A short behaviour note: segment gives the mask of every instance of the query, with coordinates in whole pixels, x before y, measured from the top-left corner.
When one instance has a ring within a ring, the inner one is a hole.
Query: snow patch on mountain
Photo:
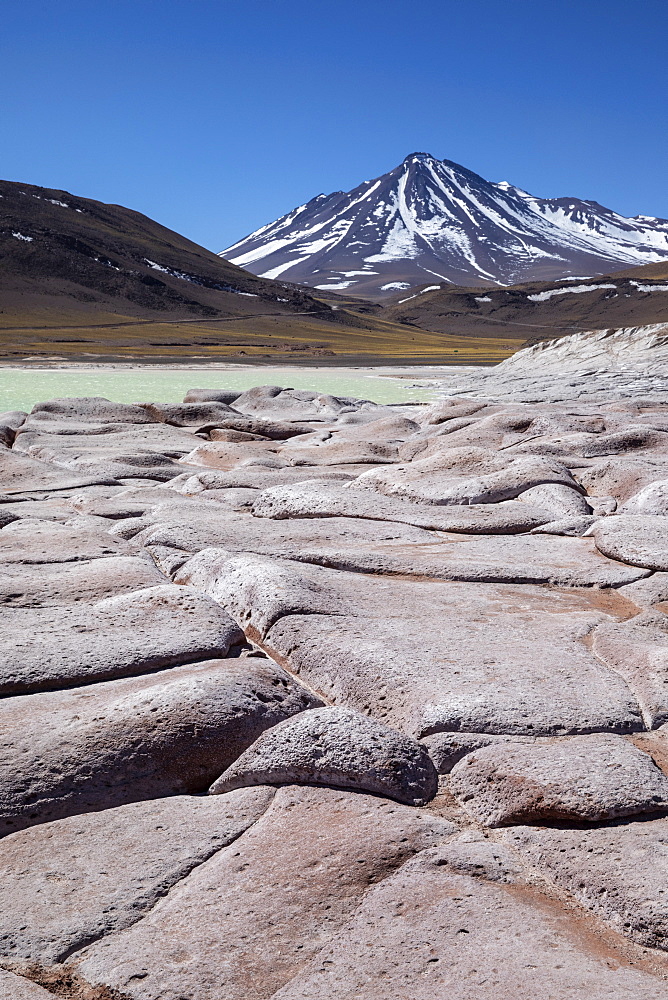
[[[535,302],[541,302],[546,301],[555,296],[566,294],[580,294],[600,290],[612,289],[616,290],[617,286],[611,283],[604,283],[606,284],[573,286],[554,289],[546,290],[539,293],[527,295],[527,300]]]
[[[630,284],[636,287],[637,291],[645,293],[658,291],[663,292],[668,292],[668,285],[661,285],[657,284],[651,285],[643,284],[631,279]]]

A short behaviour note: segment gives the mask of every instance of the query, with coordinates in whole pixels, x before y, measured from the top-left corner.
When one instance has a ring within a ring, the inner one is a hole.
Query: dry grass
[[[48,312],[41,315],[32,313],[28,316],[6,313],[0,314],[0,359],[6,361],[56,357],[68,360],[111,360],[164,361],[215,360],[333,364],[352,363],[368,364],[405,362],[424,363],[496,363],[518,350],[523,340],[506,337],[475,338],[430,332],[370,317],[363,317],[364,327],[355,328],[343,323],[330,323],[306,316],[255,316],[239,319],[153,321],[102,313],[96,314],[94,323],[83,323],[80,315]]]

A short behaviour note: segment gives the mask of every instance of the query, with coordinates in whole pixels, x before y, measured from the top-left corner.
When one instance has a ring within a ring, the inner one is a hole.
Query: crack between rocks
[[[337,704],[312,687],[297,673],[290,668],[288,657],[280,656],[268,643],[266,638],[252,625],[248,625],[245,630],[248,639],[265,653],[269,659],[277,665],[304,689],[316,698],[323,702],[324,706],[332,707]],[[285,617],[290,617],[293,613],[279,616],[273,624]]]
[[[259,822],[269,811],[273,805],[274,796],[265,810],[244,829],[239,831],[226,843],[213,849],[204,857],[197,860],[162,892],[160,887],[156,890],[154,902],[133,920],[125,926],[102,931],[72,946],[59,957],[57,964],[64,965],[71,958],[98,941],[110,936],[121,933],[135,926],[151,913],[169,894],[191,876],[193,872],[217,855],[232,846]],[[102,996],[100,1000],[106,1000]]]
[[[588,637],[589,641],[588,644],[589,651],[601,665],[603,669],[619,677],[626,686],[631,696],[636,704],[646,732],[654,731],[651,715],[648,708],[644,704],[634,684],[620,671],[609,663],[595,650],[594,646],[595,634],[599,627],[597,624],[592,630]],[[617,624],[623,624],[627,621],[633,621],[633,618],[637,617],[644,612],[641,609],[636,615]]]

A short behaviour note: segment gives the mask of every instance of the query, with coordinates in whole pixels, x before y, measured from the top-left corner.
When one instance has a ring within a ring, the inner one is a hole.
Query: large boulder
[[[215,794],[252,785],[300,783],[340,787],[382,795],[410,805],[425,805],[437,792],[436,771],[425,749],[418,743],[382,723],[349,709],[329,707],[303,713],[268,730],[232,764],[211,787],[210,793]]]

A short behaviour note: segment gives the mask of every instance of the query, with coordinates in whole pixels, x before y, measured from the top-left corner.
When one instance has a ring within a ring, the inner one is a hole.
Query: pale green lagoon
[[[392,377],[387,369],[368,368],[346,369],[231,366],[227,368],[154,368],[146,366],[130,368],[86,367],[76,368],[68,366],[61,368],[0,368],[0,411],[13,410],[30,411],[35,403],[59,397],[100,396],[119,402],[180,402],[188,389],[197,388],[244,390],[257,385],[269,384],[319,391],[341,396],[353,396],[381,403],[394,403],[432,400],[436,394],[434,387],[427,382],[440,370],[430,366],[396,369],[397,377]]]

